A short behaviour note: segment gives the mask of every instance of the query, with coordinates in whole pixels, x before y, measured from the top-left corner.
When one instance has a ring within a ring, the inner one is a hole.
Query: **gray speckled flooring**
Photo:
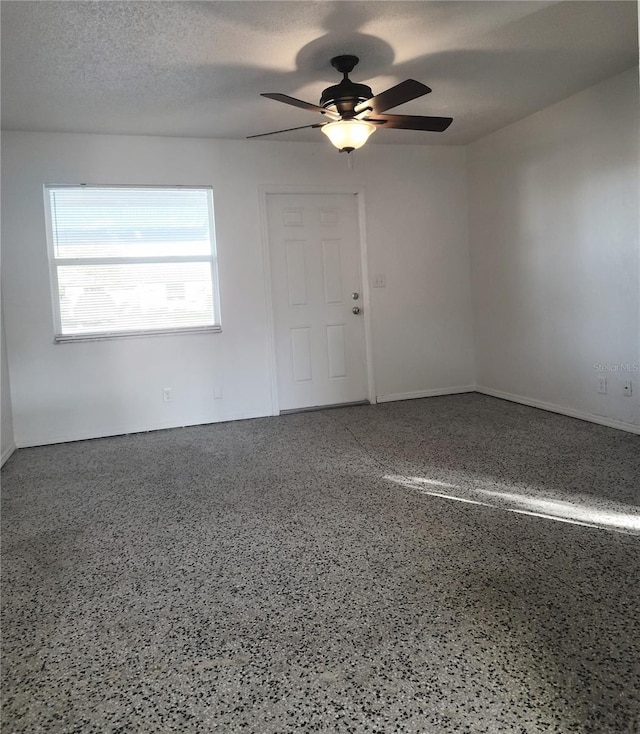
[[[3,732],[204,732],[284,734],[289,732],[524,733],[636,734],[640,729],[640,437],[472,394],[373,406],[363,406],[20,450],[3,468]]]

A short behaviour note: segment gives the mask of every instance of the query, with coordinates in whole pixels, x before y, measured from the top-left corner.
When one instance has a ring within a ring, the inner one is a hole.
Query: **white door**
[[[279,405],[281,411],[367,400],[368,395],[364,325],[361,287],[357,195],[350,194],[267,194],[267,209]]]

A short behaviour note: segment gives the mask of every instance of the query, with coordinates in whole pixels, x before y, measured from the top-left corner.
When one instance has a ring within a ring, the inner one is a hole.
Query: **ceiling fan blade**
[[[261,96],[291,105],[303,109],[320,113],[325,113],[325,110],[319,106],[284,94],[276,93],[262,93]]]
[[[318,128],[322,127],[325,123],[317,123],[314,124],[296,127],[275,131],[259,134],[255,135],[247,136],[247,139],[261,137],[281,133],[287,132],[295,130],[313,128]]]
[[[416,80],[408,79],[357,105],[354,112],[357,114],[369,108],[376,114],[380,113],[397,106],[427,94],[432,91],[429,87]]]
[[[369,122],[379,125],[384,128],[390,128],[416,130],[426,131],[441,132],[447,129],[452,122],[452,118],[448,117],[416,116],[402,115],[377,115],[377,116],[364,119]]]

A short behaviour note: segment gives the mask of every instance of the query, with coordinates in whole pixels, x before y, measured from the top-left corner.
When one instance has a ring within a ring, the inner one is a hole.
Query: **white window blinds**
[[[220,330],[220,321],[214,234],[212,194],[210,188],[97,186],[46,186],[45,193],[55,319],[55,339],[59,341],[180,331]]]

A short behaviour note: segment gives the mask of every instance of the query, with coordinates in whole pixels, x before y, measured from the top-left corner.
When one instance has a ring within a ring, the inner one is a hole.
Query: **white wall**
[[[385,274],[387,287],[371,290],[373,363],[377,396],[382,400],[472,386],[475,380],[469,277],[466,186],[468,173],[470,243],[478,384],[488,392],[622,425],[640,425],[640,372],[607,371],[608,395],[598,395],[596,364],[640,364],[638,282],[638,81],[631,70],[478,141],[468,148],[370,145],[357,155],[355,171],[323,141],[313,144],[3,132],[2,201],[3,294],[14,426],[7,405],[7,369],[3,369],[2,451],[10,450],[12,432],[19,446],[268,414],[272,413],[260,216],[260,186],[357,187],[365,191],[369,275]],[[223,334],[173,336],[54,345],[43,213],[43,183],[211,184],[214,188],[224,324]],[[621,381],[630,377],[635,385],[632,398],[622,397]],[[162,403],[161,387],[173,386],[174,403]],[[221,387],[223,399],[213,400],[215,386]]]
[[[373,362],[377,394],[383,398],[473,385],[473,344],[467,239],[465,152],[463,148],[372,145],[357,155],[355,170],[348,170],[345,157],[332,150],[324,140],[317,144],[5,132],[2,137],[2,251],[5,313],[16,445],[20,446],[268,414],[272,412],[260,217],[260,185],[357,186],[365,190],[369,272],[386,274],[387,288],[372,290]],[[212,184],[220,265],[223,330],[222,334],[168,336],[54,345],[43,211],[44,183]],[[174,402],[162,403],[161,387],[172,386]],[[222,388],[223,399],[213,400],[215,384]]]
[[[612,422],[640,424],[640,373],[623,371],[597,372],[593,365],[640,364],[638,202],[639,185],[638,70],[631,70],[482,139],[468,148],[469,184],[469,221],[478,384],[494,392],[548,407],[557,406],[580,415],[601,416]],[[597,394],[597,375],[607,374],[608,394]],[[633,379],[633,397],[622,396],[622,380]]]
[[[1,415],[0,436],[0,465],[5,463],[5,462],[13,452],[15,448],[13,432],[13,425],[8,366],[3,314],[0,318],[0,368],[1,396],[0,411]]]

